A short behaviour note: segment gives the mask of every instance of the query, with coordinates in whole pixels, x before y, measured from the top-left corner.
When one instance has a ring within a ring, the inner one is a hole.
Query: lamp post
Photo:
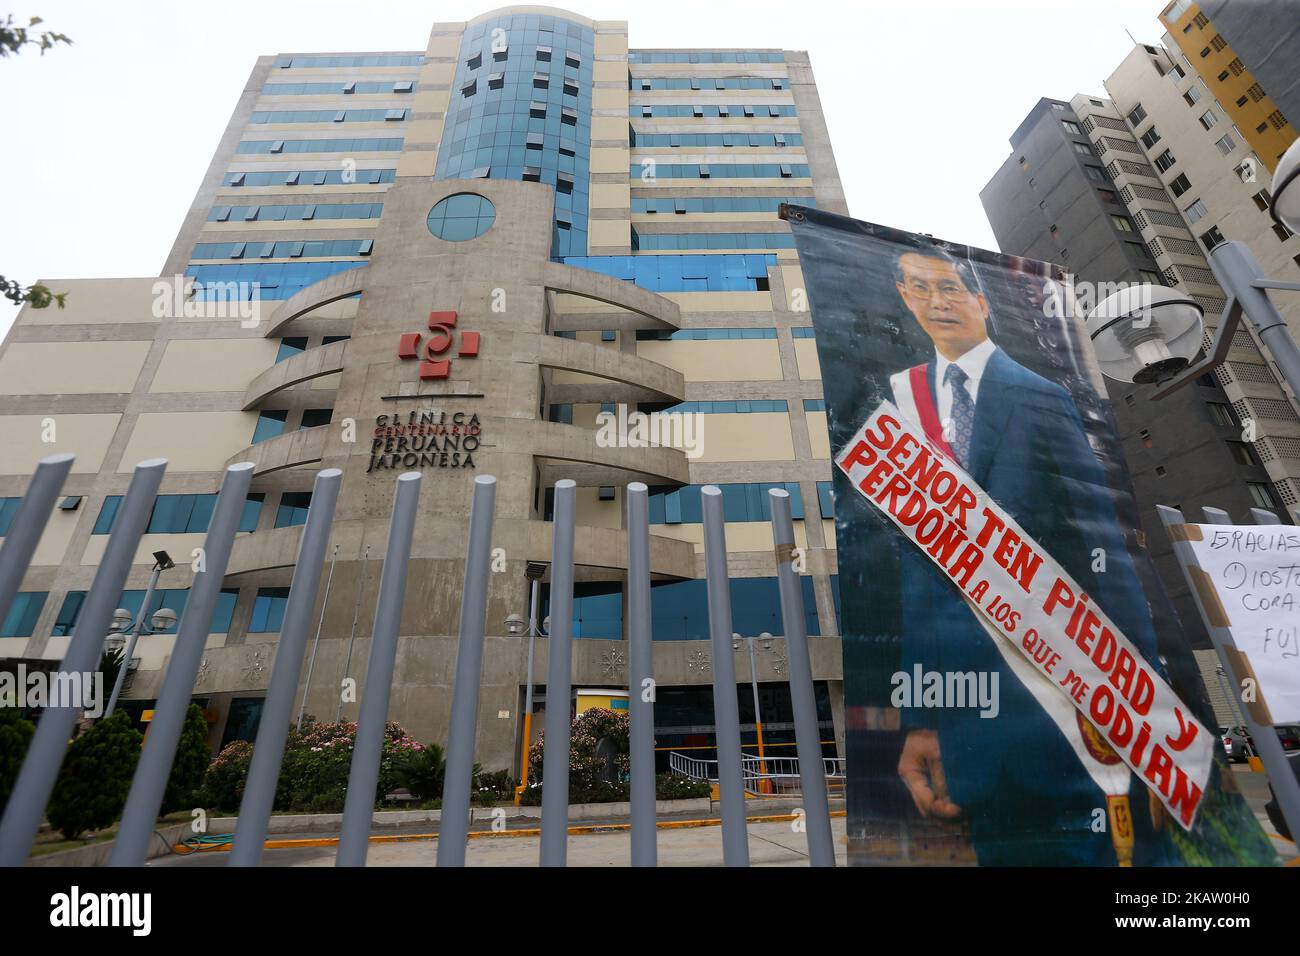
[[[528,787],[529,757],[533,703],[535,641],[538,636],[547,636],[550,620],[548,616],[539,628],[538,620],[541,577],[545,574],[547,564],[540,562],[526,562],[525,573],[530,585],[529,617],[526,624],[528,635],[528,651],[526,693],[521,750],[521,773],[520,784],[516,787],[514,804],[518,807],[521,803],[522,795]],[[505,621],[506,631],[512,635],[521,634],[525,628],[525,621],[517,614],[510,614]]]
[[[763,632],[756,637],[750,636],[743,636],[738,633],[733,633],[732,638],[733,651],[739,651],[742,642],[747,643],[750,661],[752,691],[760,775],[760,789],[764,792],[769,792],[769,784],[766,778],[765,750],[762,727],[754,645],[756,639],[764,642],[763,650],[770,650],[773,636],[770,632]]]
[[[147,588],[139,610],[130,629],[122,664],[118,670],[114,686],[104,713],[104,718],[110,717],[114,711],[139,637],[145,628],[145,617],[162,571],[171,569],[176,565],[166,551],[153,552],[155,561]],[[176,613],[168,608],[160,608],[151,616],[148,634],[167,629],[175,624],[177,619]],[[130,620],[130,612],[120,608],[114,614],[114,621]]]

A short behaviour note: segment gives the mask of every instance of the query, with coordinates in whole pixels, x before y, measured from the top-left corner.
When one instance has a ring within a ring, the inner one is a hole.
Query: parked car
[[[1274,791],[1270,782],[1270,801],[1264,805],[1268,818],[1279,834],[1288,839],[1292,839],[1292,834],[1283,816]],[[1292,749],[1287,755],[1289,764],[1297,779],[1300,783],[1300,749]]]
[[[1283,748],[1289,755],[1294,752],[1300,752],[1300,725],[1292,724],[1288,725],[1276,725],[1275,729]]]
[[[1244,762],[1251,751],[1249,747],[1249,736],[1244,727],[1219,727],[1219,733],[1223,748],[1228,759],[1233,762]]]

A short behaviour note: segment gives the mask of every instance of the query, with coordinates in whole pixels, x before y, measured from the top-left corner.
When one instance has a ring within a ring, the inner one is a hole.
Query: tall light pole
[[[535,643],[537,636],[546,636],[549,628],[549,615],[539,627],[538,621],[541,577],[545,574],[547,564],[540,562],[526,562],[525,573],[530,584],[529,618],[527,623],[528,641],[527,678],[521,750],[521,773],[520,784],[516,787],[514,804],[521,805],[522,796],[528,787],[529,755],[533,709]],[[522,632],[525,626],[522,618],[516,614],[510,614],[504,623],[508,633],[516,635]]]
[[[756,639],[764,642],[764,650],[770,649],[773,636],[770,632],[763,632],[756,637],[750,636],[743,636],[738,633],[733,633],[732,650],[739,650],[742,641],[747,643],[750,662],[752,692],[759,763],[759,770],[761,775],[760,786],[764,793],[768,791],[768,782],[766,778],[765,749],[763,736],[754,644]]]
[[[124,658],[115,678],[115,683],[103,715],[105,719],[112,715],[124,683],[137,642],[145,626],[145,618],[162,571],[171,569],[176,565],[165,550],[153,553],[155,562],[144,597],[127,639]],[[150,633],[168,628],[176,623],[175,612],[165,608],[161,608],[152,616]]]

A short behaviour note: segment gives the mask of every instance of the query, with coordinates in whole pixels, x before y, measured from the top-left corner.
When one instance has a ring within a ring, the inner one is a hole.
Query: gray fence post
[[[58,672],[69,676],[74,683],[97,670],[111,620],[143,532],[147,525],[167,463],[165,459],[149,459],[137,465],[116,517],[113,530]],[[50,707],[42,713],[0,823],[0,866],[21,866],[28,856],[58,774],[81,706]]]
[[[555,484],[550,601],[549,660],[544,732],[543,779],[543,803],[540,844],[540,865],[544,867],[562,867],[566,865],[567,853],[571,719],[569,701],[571,690],[572,620],[576,507],[576,483],[570,479],[561,479]]]
[[[234,539],[245,504],[254,466],[248,461],[228,466],[214,508],[202,554],[202,570],[195,572],[149,730],[137,767],[109,862],[110,866],[143,866],[160,809],[197,674],[206,644]]]
[[[257,866],[261,860],[269,819],[272,809],[307,640],[307,633],[314,610],[342,477],[341,469],[327,468],[316,474],[306,522],[301,539],[283,619],[272,672],[264,703],[228,864],[234,867]]]
[[[656,783],[654,745],[654,705],[655,693],[653,661],[648,510],[648,488],[644,483],[634,482],[627,485],[628,592],[630,760],[631,864],[637,867],[657,866]]]
[[[768,489],[775,549],[776,565],[788,661],[789,675],[810,865],[816,867],[835,867],[835,858],[824,765],[818,723],[802,590],[799,577],[793,566],[795,543],[789,493],[782,489]]]
[[[458,649],[441,808],[437,854],[437,866],[464,866],[468,833],[479,693],[481,681],[488,584],[490,578],[491,542],[496,486],[496,477],[483,475],[475,478],[459,625]]]
[[[72,454],[63,453],[46,457],[39,462],[0,548],[0,622],[6,617],[31,562],[50,515],[75,458]]]
[[[406,472],[398,477],[375,616],[363,699],[361,704],[345,802],[340,841],[336,857],[336,866],[364,866],[366,860],[396,656],[401,614],[422,477],[420,472]]]
[[[724,859],[725,866],[742,867],[749,865],[746,810],[742,774],[742,758],[734,655],[732,645],[732,623],[722,493],[716,485],[706,485],[701,492],[704,528],[708,607],[712,652],[713,689]]]
[[[1236,665],[1237,649],[1229,626],[1223,624],[1217,608],[1211,613],[1204,603],[1201,582],[1205,575],[1187,537],[1183,515],[1177,509],[1159,505],[1157,511],[1168,532],[1187,583],[1220,662],[1226,673],[1234,695],[1239,702],[1242,684]],[[1241,709],[1257,753],[1263,762],[1281,810],[1293,834],[1300,834],[1300,787],[1272,726],[1262,722],[1249,704],[1243,704]],[[1231,519],[1224,510],[1208,507],[1203,509],[1206,524],[1232,524]]]

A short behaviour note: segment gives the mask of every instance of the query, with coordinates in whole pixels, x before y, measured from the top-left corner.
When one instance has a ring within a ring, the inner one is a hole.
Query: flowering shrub
[[[606,766],[604,758],[597,755],[597,747],[601,740],[608,738],[615,746],[614,770],[619,781],[625,781],[630,773],[629,713],[600,708],[592,708],[578,715],[572,722],[570,733],[570,789],[577,803],[576,794],[606,789],[611,782],[606,779]],[[530,779],[541,780],[544,757],[544,733],[529,751]],[[615,800],[620,797],[608,797]]]
[[[357,722],[324,723],[308,717],[300,730],[291,728],[288,735],[274,805],[275,809],[315,812],[340,812],[343,808],[357,729]],[[209,801],[215,808],[237,811],[246,781],[253,744],[237,740],[224,748],[210,765],[205,783]],[[426,748],[391,720],[385,728],[375,800],[379,802],[390,791],[399,786],[400,768],[407,759]]]

